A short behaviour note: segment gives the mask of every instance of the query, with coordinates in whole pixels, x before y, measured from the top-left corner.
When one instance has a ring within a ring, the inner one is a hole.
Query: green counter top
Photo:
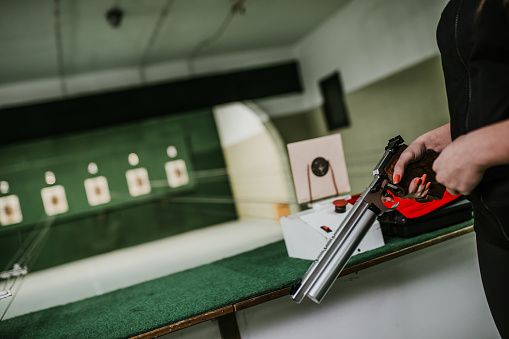
[[[288,257],[284,241],[279,241],[253,250],[208,264],[98,296],[5,320],[0,323],[0,338],[123,338],[132,337],[160,329],[159,335],[238,310],[234,305],[268,294],[267,300],[288,294],[289,288],[298,282],[310,265],[310,261]],[[474,221],[470,220],[459,224],[411,238],[403,238],[385,237],[386,246],[359,254],[351,258],[344,272],[346,274],[433,244],[470,231]],[[179,328],[171,325],[179,322],[183,323]]]

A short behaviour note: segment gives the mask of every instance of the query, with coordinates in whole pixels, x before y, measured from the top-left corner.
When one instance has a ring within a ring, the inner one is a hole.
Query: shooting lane
[[[0,259],[2,268],[20,273],[2,284],[2,291],[14,281],[11,298],[0,295],[0,312],[7,310],[0,324],[1,338],[154,338],[339,338],[498,338],[482,290],[477,264],[472,220],[454,221],[432,232],[407,238],[384,235],[384,246],[354,255],[321,305],[307,300],[297,305],[289,295],[312,261],[289,257],[278,218],[308,209],[296,199],[286,144],[341,133],[351,195],[362,192],[372,180],[372,172],[389,138],[401,134],[407,141],[447,121],[447,105],[434,31],[445,0],[425,2],[323,1],[321,15],[302,7],[300,36],[273,45],[239,43],[237,49],[215,42],[203,48],[203,36],[186,35],[193,41],[184,59],[150,59],[148,51],[126,68],[74,69],[69,53],[54,55],[67,60],[67,75],[60,66],[59,78],[3,80],[0,92],[3,126],[0,150],[0,196],[3,205],[0,232]],[[329,79],[338,80],[335,94],[346,107],[347,121],[341,126],[326,112],[327,94],[321,91]],[[263,4],[234,1],[233,5],[246,5],[246,17],[238,15],[225,32],[243,32],[242,19],[248,20]],[[181,7],[168,7],[161,1],[147,28]],[[215,13],[217,20],[206,29],[210,35],[225,14],[200,2],[201,11]],[[28,275],[10,261],[14,258],[29,265]],[[61,34],[70,39],[65,25],[73,24],[64,20]],[[6,1],[5,11],[19,7]],[[77,10],[63,6],[62,15]],[[45,8],[52,14],[56,1]],[[128,0],[117,3],[129,9]]]

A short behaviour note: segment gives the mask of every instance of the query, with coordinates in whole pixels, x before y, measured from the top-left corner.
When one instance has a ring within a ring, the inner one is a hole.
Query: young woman
[[[437,38],[442,60],[447,92],[450,117],[450,123],[429,132],[419,137],[404,151],[395,167],[393,180],[396,184],[402,176],[406,165],[419,159],[428,148],[441,153],[433,165],[437,181],[445,185],[452,194],[465,194],[473,206],[479,266],[484,289],[493,318],[502,337],[509,338],[509,0],[450,0],[443,12],[437,31]],[[407,198],[425,199],[430,186],[417,177],[410,185]]]

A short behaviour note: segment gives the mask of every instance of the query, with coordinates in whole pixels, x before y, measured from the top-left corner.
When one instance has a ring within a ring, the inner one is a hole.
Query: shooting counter
[[[0,261],[5,265],[19,248],[18,236],[40,222],[41,215],[58,219],[37,263],[42,265],[28,275],[7,316],[0,324],[0,338],[150,338],[166,335],[173,337],[211,323],[218,333],[205,335],[201,332],[195,338],[279,338],[337,337],[337,332],[365,330],[372,322],[387,323],[386,329],[404,328],[398,333],[356,334],[345,337],[421,337],[435,337],[429,319],[444,318],[446,323],[455,313],[451,336],[440,329],[440,337],[485,338],[483,324],[491,320],[485,305],[474,261],[475,245],[471,238],[472,220],[412,238],[387,238],[383,247],[354,256],[322,304],[316,305],[308,300],[297,306],[288,295],[308,269],[311,261],[289,258],[278,224],[272,228],[277,235],[253,247],[238,243],[232,232],[200,242],[191,237],[165,252],[155,248],[155,242],[198,230],[208,232],[209,226],[238,219],[213,111],[202,108],[224,103],[294,93],[301,90],[297,62],[284,65],[124,90],[25,106],[2,109],[5,125],[24,127],[7,129],[1,136],[2,180],[12,185],[2,197],[19,203],[0,240]],[[139,261],[140,250],[126,259],[116,253],[146,245],[141,252],[152,254],[152,261]],[[225,244],[236,247],[235,253],[218,256],[210,255]],[[151,188],[145,195],[131,194],[132,182]],[[260,224],[233,231],[248,233],[243,237],[256,237]],[[454,306],[437,309],[432,303],[442,297]],[[144,179],[149,175],[149,180],[125,180],[134,169]],[[91,179],[101,186],[89,195],[85,190]],[[242,325],[246,318],[258,332],[255,336]],[[190,248],[183,261],[172,258],[173,253],[184,253],[185,247]],[[423,294],[422,289],[431,279],[436,281],[435,287]],[[417,253],[432,253],[425,265]],[[416,302],[395,304],[393,300],[406,300],[415,297]],[[445,290],[430,301],[425,300],[439,289]],[[197,255],[206,256],[206,263],[197,263]],[[280,324],[279,334],[267,329]],[[107,257],[109,262],[99,267],[100,258]],[[41,200],[48,188],[55,193]],[[68,298],[64,290],[70,290],[77,295]],[[404,327],[407,319],[420,322]],[[429,263],[443,271],[429,271]],[[333,315],[320,320],[324,310]],[[181,262],[192,262],[194,266],[182,267]],[[219,198],[213,203],[206,202],[208,197]],[[183,179],[176,183],[169,182],[172,177]],[[260,306],[270,308],[270,312],[261,312]],[[468,276],[456,267],[471,271]],[[362,308],[355,301],[366,302]],[[59,269],[61,276],[51,275]],[[399,281],[412,286],[407,289]],[[463,299],[465,307],[457,307]],[[47,211],[45,201],[53,210]]]
[[[310,261],[288,257],[284,242],[280,240],[247,252],[132,286],[83,300],[42,310],[8,319],[0,323],[0,337],[8,338],[154,338],[214,319],[217,320],[222,338],[239,338],[240,334],[236,316],[237,312],[284,297],[290,299],[289,293],[293,285],[297,284],[310,265]],[[367,268],[458,237],[473,231],[472,220],[411,238],[385,237],[386,246],[353,256],[341,275],[347,276]],[[294,304],[295,308],[303,307],[304,302],[300,305]],[[327,299],[323,302],[319,307],[327,303]]]

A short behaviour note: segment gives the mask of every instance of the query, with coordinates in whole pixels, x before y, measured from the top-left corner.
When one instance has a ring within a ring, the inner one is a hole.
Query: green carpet
[[[6,320],[0,323],[0,338],[126,338],[167,325],[259,295],[293,285],[298,282],[309,266],[310,261],[291,258],[287,256],[284,240],[260,248],[212,263],[95,297]],[[473,224],[469,221],[410,239],[394,238],[386,238],[386,246],[351,257],[348,267],[380,256],[436,237]]]

